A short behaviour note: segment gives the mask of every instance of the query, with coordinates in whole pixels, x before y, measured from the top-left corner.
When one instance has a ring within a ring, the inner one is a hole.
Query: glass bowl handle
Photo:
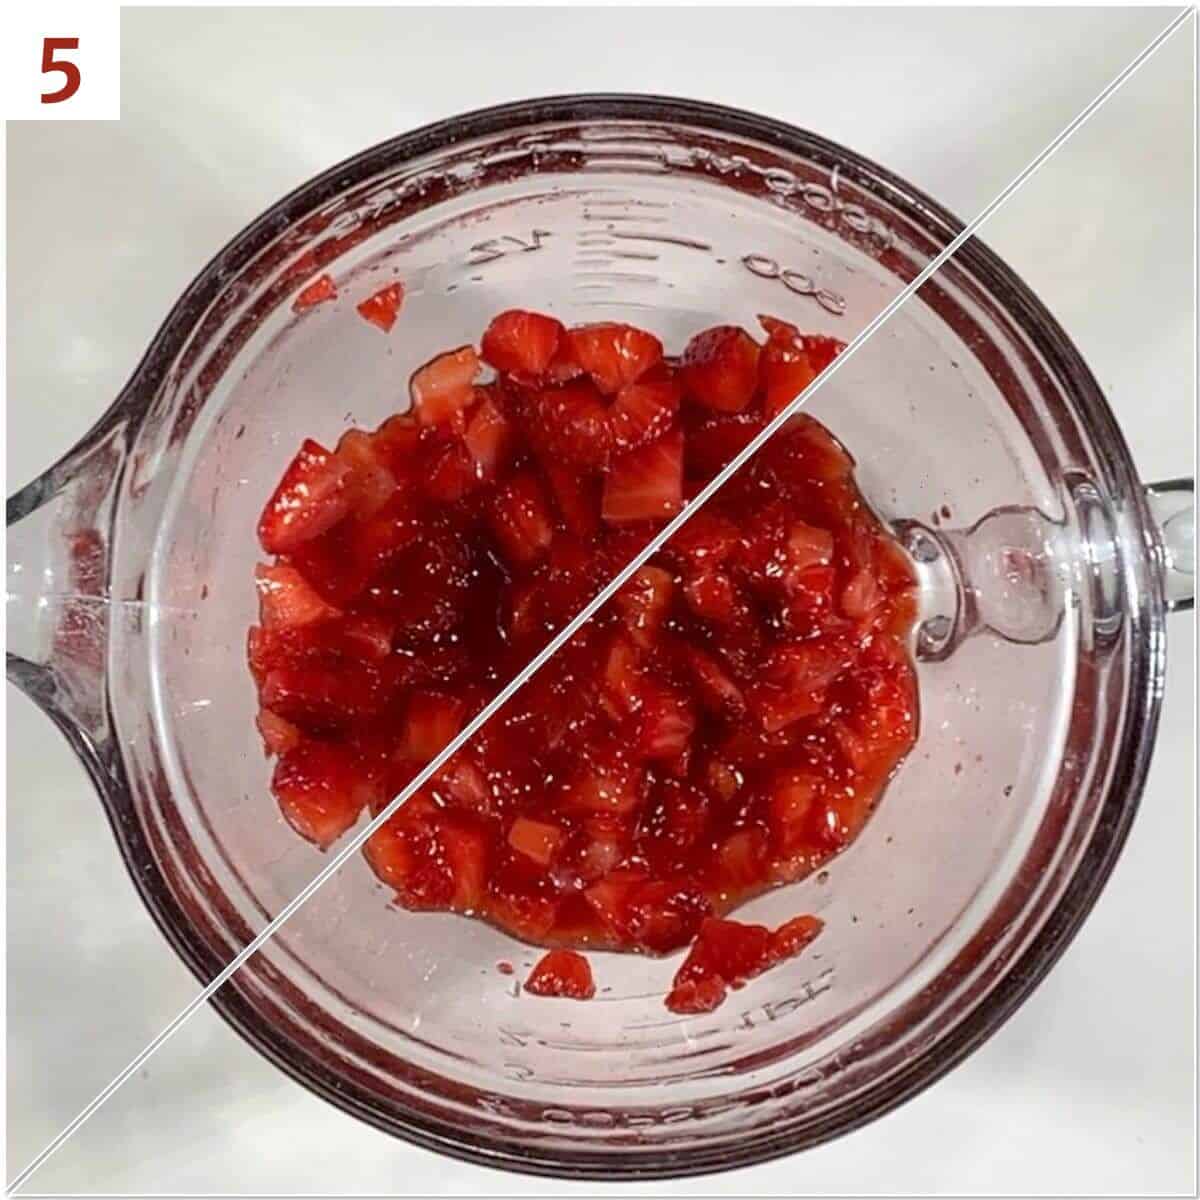
[[[1170,612],[1191,610],[1194,605],[1195,546],[1194,541],[1194,479],[1188,476],[1146,485],[1147,500],[1158,530],[1163,552],[1163,579],[1164,593]]]
[[[7,500],[7,568],[6,589],[7,677],[57,723],[93,775],[105,773],[105,752],[111,742],[106,689],[106,665],[113,612],[110,571],[114,503],[127,455],[126,421],[112,418],[98,426],[61,460]]]

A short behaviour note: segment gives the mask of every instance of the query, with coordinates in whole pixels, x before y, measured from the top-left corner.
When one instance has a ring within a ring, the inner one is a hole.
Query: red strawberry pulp
[[[677,1011],[706,1011],[747,978],[801,950],[821,924],[802,916],[773,932],[718,919],[755,894],[805,876],[853,841],[916,735],[917,686],[906,648],[915,613],[913,578],[901,553],[857,491],[851,457],[823,426],[801,414],[773,438],[364,846],[367,863],[403,907],[479,916],[528,943],[663,953],[694,942],[669,1001]],[[496,317],[476,347],[458,346],[418,369],[410,382],[412,408],[371,431],[349,430],[331,450],[307,438],[265,507],[257,532],[271,563],[258,567],[261,619],[247,650],[260,701],[258,728],[275,765],[272,788],[284,816],[301,835],[324,849],[356,823],[365,808],[377,813],[671,517],[833,359],[841,344],[764,317],[765,342],[729,325],[699,333],[675,360],[652,334],[616,322],[568,329],[547,315],[511,310]],[[550,955],[526,987],[541,994],[590,995],[586,963]]]

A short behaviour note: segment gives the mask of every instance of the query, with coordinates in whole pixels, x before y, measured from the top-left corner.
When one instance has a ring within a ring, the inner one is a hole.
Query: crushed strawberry
[[[789,422],[365,843],[366,862],[401,907],[471,914],[526,942],[664,953],[695,941],[667,1003],[677,1012],[708,1011],[754,974],[799,952],[821,929],[816,917],[798,917],[774,932],[719,919],[755,894],[813,871],[855,838],[916,734],[917,694],[906,647],[915,613],[911,570],[854,486],[852,458],[828,431],[804,414]],[[467,345],[435,357],[410,378],[411,411],[342,435],[334,451],[305,440],[265,508],[257,531],[269,561],[256,569],[261,617],[246,639],[263,747],[278,758],[271,787],[286,821],[323,848],[407,786],[530,659],[836,354],[841,344],[764,317],[765,344],[728,325],[697,334],[676,361],[653,335],[617,322],[568,329],[546,314],[511,309],[490,323],[479,350]],[[594,989],[585,960],[557,948],[533,971],[529,992],[587,996]],[[379,292],[362,316],[388,329],[390,297]]]

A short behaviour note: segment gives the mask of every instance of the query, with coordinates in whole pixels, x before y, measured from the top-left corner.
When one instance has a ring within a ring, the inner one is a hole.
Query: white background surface
[[[972,215],[1167,22],[1173,10],[603,11],[125,11],[120,124],[9,125],[9,282],[8,467],[10,492],[48,464],[82,434],[122,385],[171,302],[214,251],[267,204],[326,165],[377,140],[435,118],[524,95],[584,90],[651,90],[741,105],[811,128],[881,161],[967,218]],[[1158,749],[1140,816],[1113,879],[1079,937],[1030,1002],[971,1060],[898,1112],[836,1144],[745,1172],[643,1189],[656,1194],[1192,1192],[1194,1183],[1194,996],[1193,623],[1171,621],[1168,680]],[[1145,479],[1192,472],[1192,38],[1187,28],[988,227],[983,237],[1036,289],[1076,341],[1111,399]],[[8,1179],[194,995],[196,987],[138,905],[88,783],[47,721],[8,689]],[[206,1008],[28,1184],[29,1191],[395,1192],[401,1194],[570,1195],[575,1188],[467,1167],[388,1140],[307,1094],[253,1054]]]

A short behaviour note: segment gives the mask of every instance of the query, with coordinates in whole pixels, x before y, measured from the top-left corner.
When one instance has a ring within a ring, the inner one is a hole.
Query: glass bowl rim
[[[928,1052],[864,1091],[810,1132],[748,1136],[733,1150],[695,1148],[684,1158],[671,1149],[622,1162],[595,1150],[545,1152],[510,1140],[455,1137],[441,1124],[417,1115],[388,1112],[267,1024],[252,1004],[235,989],[223,988],[209,1002],[239,1035],[289,1076],[336,1107],[394,1136],[474,1164],[539,1175],[588,1179],[666,1179],[745,1167],[832,1140],[881,1116],[934,1083],[992,1035],[1033,991],[1066,948],[1095,903],[1121,851],[1144,787],[1158,721],[1164,668],[1164,600],[1153,558],[1158,539],[1137,472],[1114,416],[1088,367],[1061,326],[1014,272],[974,236],[954,256],[1043,355],[1086,423],[1111,495],[1130,505],[1141,539],[1126,546],[1146,569],[1138,605],[1125,611],[1131,625],[1130,706],[1117,763],[1093,831],[1068,886],[1041,929],[983,1000]],[[550,123],[631,123],[700,128],[764,143],[830,167],[894,207],[944,245],[960,232],[964,224],[945,208],[888,170],[839,144],[779,120],[705,101],[634,93],[579,93],[528,99],[492,106],[434,122],[362,150],[314,176],[269,207],[217,252],[176,301],[113,404],[61,459],[7,500],[9,525],[42,505],[70,474],[70,464],[124,423],[135,429],[174,360],[229,278],[281,233],[313,210],[378,172],[469,141]],[[68,719],[46,707],[87,769],[100,795],[127,869],[150,915],[178,955],[202,983],[208,983],[224,965],[190,925],[161,876],[141,869],[151,854],[126,788],[113,792],[125,774],[114,753],[101,753]]]

